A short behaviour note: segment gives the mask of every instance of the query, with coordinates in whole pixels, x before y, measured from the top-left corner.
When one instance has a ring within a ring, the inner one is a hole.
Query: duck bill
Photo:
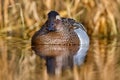
[[[50,25],[49,23],[48,30],[51,31],[55,31],[54,22],[53,20],[50,20]]]

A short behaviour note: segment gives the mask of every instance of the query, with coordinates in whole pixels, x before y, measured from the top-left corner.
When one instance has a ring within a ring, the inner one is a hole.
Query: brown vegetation
[[[115,38],[111,40],[109,40],[105,39],[101,41],[101,40],[92,38],[90,48],[87,55],[85,63],[79,67],[75,66],[72,71],[70,70],[65,70],[62,74],[64,75],[59,75],[50,77],[47,73],[46,69],[45,62],[46,61],[42,60],[31,51],[30,44],[30,39],[33,33],[40,28],[40,27],[45,21],[47,17],[47,13],[51,10],[55,10],[59,12],[61,16],[66,17],[74,18],[76,20],[84,24],[90,36],[106,36],[108,37],[112,35],[116,35],[119,34],[120,29],[120,0],[0,0],[0,80],[53,80],[52,78],[56,79],[57,80],[107,80],[120,80],[120,56],[119,52],[120,52],[119,46],[120,42],[120,38]],[[16,36],[14,37],[9,37],[11,36]],[[28,40],[24,40],[22,39],[27,39]]]
[[[45,21],[47,17],[47,13],[51,10],[55,10],[59,12],[61,16],[66,17],[74,18],[76,20],[84,24],[87,29],[89,34],[92,35],[100,35],[104,36],[117,35],[119,31],[120,26],[120,16],[119,18],[120,10],[120,1],[118,0],[79,0],[51,0],[53,1],[49,0],[0,0],[0,33],[13,32],[20,34],[24,37],[28,37],[32,35],[34,31],[38,30],[40,27]],[[22,30],[23,33],[21,33]]]

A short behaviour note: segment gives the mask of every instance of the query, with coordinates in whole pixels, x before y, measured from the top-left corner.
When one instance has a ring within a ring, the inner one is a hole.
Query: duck
[[[60,16],[58,12],[54,11],[50,11],[48,14],[48,18],[45,23],[41,26],[40,30],[36,31],[32,37],[31,42],[32,47],[34,47],[38,45],[76,45],[85,44],[89,44],[89,38],[86,30],[84,26],[80,23],[71,18],[65,18]]]

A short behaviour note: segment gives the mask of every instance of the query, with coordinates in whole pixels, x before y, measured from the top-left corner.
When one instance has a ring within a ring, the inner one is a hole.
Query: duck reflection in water
[[[86,30],[82,24],[75,21],[75,20],[68,18],[61,18],[57,12],[56,11],[52,11],[48,13],[48,19],[45,24],[40,28],[42,29],[39,30],[33,35],[31,43],[32,44],[32,48],[35,52],[37,54],[41,57],[45,59],[46,60],[46,64],[48,73],[55,74],[60,74],[62,70],[68,68],[72,69],[73,65],[78,64],[76,65],[81,65],[83,63],[84,59],[85,56],[89,46],[89,38],[86,32]]]

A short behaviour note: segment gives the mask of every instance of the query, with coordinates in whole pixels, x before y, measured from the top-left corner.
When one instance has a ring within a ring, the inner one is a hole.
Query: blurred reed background
[[[59,12],[62,17],[69,17],[74,19],[81,23],[87,28],[89,35],[94,36],[103,36],[107,37],[118,34],[120,30],[120,15],[119,17],[120,11],[120,0],[61,0],[39,0],[0,0],[0,33],[9,33],[9,35],[16,35],[23,36],[24,38],[28,37],[29,38],[35,31],[39,29],[42,24],[44,23],[47,18],[47,13],[51,10],[55,10]],[[22,30],[22,34],[21,32]]]
[[[53,77],[57,80],[120,80],[120,48],[120,36],[111,40],[107,38],[112,36],[116,36],[119,34],[120,30],[120,0],[0,0],[0,80],[54,80],[47,75],[47,74],[45,65],[43,61],[37,56],[32,52],[30,45],[31,44],[30,40],[33,33],[39,29],[42,24],[46,21],[47,17],[47,13],[52,10],[55,10],[59,12],[62,17],[69,17],[74,19],[83,24],[87,29],[88,33],[92,39],[91,38],[90,50],[89,48],[88,54],[86,58],[86,62],[80,67],[74,67],[73,72],[69,70],[64,71],[62,77],[60,76]],[[104,37],[108,37],[103,40],[93,38],[93,36]]]

